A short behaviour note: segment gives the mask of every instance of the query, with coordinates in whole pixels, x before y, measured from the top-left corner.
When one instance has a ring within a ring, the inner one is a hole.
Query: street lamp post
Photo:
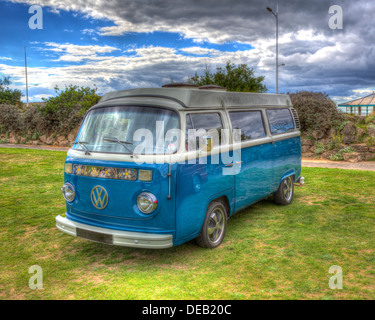
[[[276,93],[278,93],[278,69],[279,65],[278,60],[278,4],[276,7],[276,13],[269,7],[265,8],[268,9],[266,10],[272,13],[276,19]]]
[[[26,92],[27,104],[27,108],[29,105],[28,89],[28,84],[27,69],[27,63],[26,50],[26,46],[24,47],[25,59],[25,69],[26,85]]]

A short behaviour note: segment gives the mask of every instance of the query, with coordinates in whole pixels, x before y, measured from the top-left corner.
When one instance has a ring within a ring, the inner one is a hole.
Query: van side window
[[[185,147],[187,151],[190,150],[192,146],[191,145],[189,149],[189,143],[188,138],[189,130],[193,129],[193,127],[190,115],[191,114],[187,114],[186,117],[186,129],[185,138],[186,136],[185,141]]]
[[[196,137],[188,137],[188,129],[194,129],[199,136],[199,129],[206,130],[207,134],[211,129],[217,130],[218,141],[213,141],[215,145],[217,144],[221,144],[221,130],[223,127],[220,115],[217,113],[196,113],[194,114],[188,114],[186,117],[186,138],[187,136],[186,144],[186,149],[188,149],[188,143],[191,147],[195,142]],[[188,142],[187,140],[189,140],[189,144]]]
[[[200,129],[204,129],[207,131],[211,129],[221,130],[222,126],[221,118],[219,114],[217,113],[198,113],[196,114],[190,114],[194,129],[198,130]]]
[[[292,116],[289,110],[290,109],[283,108],[285,109],[274,109],[266,110],[271,132],[271,134],[278,134],[293,131],[294,129],[294,124]]]
[[[248,111],[244,112],[241,111],[237,112],[229,112],[230,118],[232,125],[232,129],[241,129],[241,141],[246,141],[261,138],[266,136],[266,134],[263,122],[262,115],[261,111]]]

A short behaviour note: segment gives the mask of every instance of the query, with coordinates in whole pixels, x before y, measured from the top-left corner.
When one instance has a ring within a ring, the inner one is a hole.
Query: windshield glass
[[[115,153],[136,154],[165,154],[169,152],[171,143],[175,146],[179,146],[179,138],[172,134],[179,131],[179,117],[177,113],[171,110],[160,108],[133,106],[115,106],[95,109],[89,112],[86,117],[79,135],[73,147],[75,149],[86,151]]]

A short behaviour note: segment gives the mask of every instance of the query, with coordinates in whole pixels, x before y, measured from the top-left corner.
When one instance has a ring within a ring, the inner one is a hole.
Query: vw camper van
[[[220,87],[167,86],[160,88],[138,89],[118,91],[105,94],[97,105],[91,107],[85,116],[75,142],[68,152],[64,169],[64,184],[61,189],[66,202],[66,213],[56,217],[56,225],[58,229],[70,235],[106,244],[142,248],[166,248],[182,244],[193,239],[202,247],[215,248],[221,244],[227,231],[227,221],[232,215],[256,202],[272,195],[276,204],[287,205],[293,201],[294,184],[301,181],[301,160],[300,125],[296,111],[292,106],[289,96],[280,94],[241,93],[229,92]]]

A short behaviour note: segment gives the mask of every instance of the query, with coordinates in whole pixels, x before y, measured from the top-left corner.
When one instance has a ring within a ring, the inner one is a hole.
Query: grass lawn
[[[375,299],[375,172],[316,168],[302,168],[306,183],[304,187],[296,187],[294,202],[288,206],[277,206],[270,200],[265,200],[238,213],[229,220],[226,238],[219,248],[212,250],[199,248],[193,242],[165,250],[135,249],[103,245],[72,237],[57,230],[55,226],[55,216],[65,212],[65,202],[59,190],[63,183],[63,166],[66,153],[62,152],[0,148],[0,299]],[[43,270],[43,289],[31,290],[28,285],[31,275],[28,271],[31,265],[40,265]],[[343,290],[329,289],[329,268],[334,265],[341,266],[343,273]]]

